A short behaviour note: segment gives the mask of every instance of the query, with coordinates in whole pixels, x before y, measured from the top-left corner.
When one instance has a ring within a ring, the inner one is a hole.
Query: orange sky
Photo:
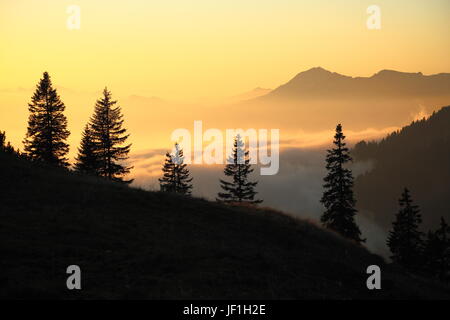
[[[121,1],[101,0],[1,0],[0,5],[1,71],[0,88],[32,87],[44,70],[48,70],[60,86],[82,91],[98,91],[106,84],[119,94],[134,94],[175,99],[234,95],[258,86],[272,88],[286,81],[299,72],[319,65],[336,72],[356,76],[368,76],[382,69],[430,73],[450,71],[450,46],[448,22],[450,2],[446,0],[418,0],[376,1],[382,12],[382,30],[367,30],[367,8],[373,1],[347,0],[343,2],[332,0],[307,1],[295,0],[216,0],[158,0],[154,1],[138,0]],[[67,30],[67,7],[71,4],[79,5],[81,12],[81,29]]]
[[[217,99],[236,95],[256,87],[273,88],[287,81],[299,72],[319,65],[333,71],[352,76],[368,76],[382,69],[429,73],[450,72],[448,25],[450,6],[449,0],[416,0],[376,1],[382,12],[382,30],[370,30],[366,28],[367,8],[373,1],[349,0],[344,1],[326,0],[308,1],[294,0],[157,0],[153,1],[141,0],[116,1],[108,0],[0,0],[0,7],[0,114],[0,129],[6,130],[14,144],[19,146],[25,132],[27,112],[26,106],[43,71],[49,72],[66,105],[72,135],[70,139],[73,153],[78,143],[81,129],[91,113],[94,102],[105,85],[111,89],[115,98],[125,102],[133,95],[149,97],[155,96],[174,101],[197,101],[202,98]],[[66,25],[68,15],[65,10],[72,4],[79,5],[81,12],[81,29],[69,30]],[[139,149],[163,144],[141,139],[136,142]],[[150,119],[141,125],[144,130],[151,130],[152,123]]]

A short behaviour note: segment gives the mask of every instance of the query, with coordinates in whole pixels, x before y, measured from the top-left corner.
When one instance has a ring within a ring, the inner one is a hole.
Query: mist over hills
[[[249,91],[241,93],[225,99],[226,102],[230,103],[234,103],[243,101],[257,98],[266,95],[272,91],[271,89],[265,88],[257,87]]]
[[[364,215],[386,229],[390,228],[394,215],[398,209],[398,199],[403,188],[408,187],[416,204],[421,206],[424,230],[437,228],[441,215],[450,221],[450,106],[443,108],[426,119],[416,121],[396,132],[377,142],[373,141],[368,143],[364,141],[357,144],[352,151],[355,161],[372,161],[372,169],[365,173],[358,176],[355,182],[355,188],[358,205]]]
[[[351,77],[332,72],[318,67],[300,73],[286,83],[273,90],[258,88],[245,93],[224,99],[221,104],[184,103],[152,98],[132,97],[123,101],[128,108],[127,122],[136,127],[145,119],[156,120],[151,125],[167,136],[171,134],[165,131],[163,118],[171,118],[172,127],[190,127],[194,120],[202,119],[208,126],[221,129],[230,128],[281,128],[286,136],[299,131],[312,132],[332,130],[338,121],[345,124],[346,130],[361,131],[369,129],[378,130],[395,127],[401,127],[416,119],[433,112],[450,101],[450,73],[442,73],[434,75],[424,75],[420,73],[408,73],[389,70],[383,70],[370,77]]]
[[[277,126],[286,130],[303,130],[311,132],[333,128],[337,122],[343,122],[348,130],[363,130],[369,128],[380,129],[390,127],[400,127],[407,124],[422,114],[430,114],[440,106],[447,105],[450,100],[450,73],[444,73],[426,76],[421,73],[407,73],[389,70],[383,70],[370,77],[351,77],[328,71],[322,68],[314,68],[297,74],[294,78],[265,95],[229,107],[230,113],[239,112],[244,119],[251,119],[260,126],[271,122],[272,127]]]
[[[430,114],[439,107],[448,104],[450,100],[450,77],[448,73],[427,76],[420,73],[405,73],[394,71],[381,71],[371,77],[349,77],[318,68],[314,68],[300,73],[289,81],[273,90],[258,88],[245,93],[211,102],[204,101],[190,102],[173,101],[169,98],[131,94],[123,96],[114,95],[125,114],[125,121],[133,138],[133,150],[167,147],[172,131],[177,128],[192,128],[193,120],[203,120],[205,127],[223,130],[229,128],[280,128],[283,141],[304,139],[305,135],[327,132],[334,129],[337,122],[343,123],[347,132],[360,133],[370,131],[380,137],[393,128],[399,128],[424,115]],[[80,140],[80,133],[91,112],[93,104],[99,96],[98,92],[83,92],[62,86],[60,94],[67,108],[70,129],[72,133],[69,139],[73,151]],[[24,136],[27,113],[27,104],[34,89],[30,88],[2,94],[0,102],[11,107],[0,110],[0,115],[7,119],[16,119],[3,124],[2,130],[6,130],[13,144],[19,147]]]

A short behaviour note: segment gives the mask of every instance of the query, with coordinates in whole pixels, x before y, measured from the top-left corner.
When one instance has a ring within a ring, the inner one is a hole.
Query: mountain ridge
[[[327,70],[321,67],[315,67],[299,73],[287,82],[279,86],[266,95],[255,99],[259,101],[270,99],[289,99],[305,97],[343,97],[350,94],[354,96],[375,96],[379,95],[400,96],[407,94],[411,94],[416,96],[425,95],[450,94],[450,73],[442,73],[425,75],[421,72],[414,73],[385,69],[379,71],[368,77],[354,77],[348,76]]]

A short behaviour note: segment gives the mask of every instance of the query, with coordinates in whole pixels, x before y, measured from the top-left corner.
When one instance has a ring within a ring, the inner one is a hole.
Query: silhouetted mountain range
[[[373,169],[357,178],[355,184],[358,206],[368,216],[386,229],[390,228],[394,215],[398,209],[398,199],[404,187],[409,188],[412,194],[413,200],[422,208],[423,226],[425,230],[436,228],[442,215],[448,220],[450,219],[450,106],[443,108],[428,118],[414,122],[399,131],[395,132],[378,142],[361,142],[356,145],[353,151],[354,161],[371,161]]]
[[[422,114],[430,114],[439,107],[450,103],[450,73],[443,73],[432,75],[424,75],[420,73],[407,73],[389,70],[383,70],[370,77],[351,77],[328,71],[322,68],[313,68],[297,74],[294,78],[263,96],[227,106],[227,114],[233,115],[232,119],[236,126],[243,127],[248,126],[248,119],[252,119],[253,126],[272,127],[282,128],[286,131],[293,130],[303,130],[309,132],[332,130],[338,122],[343,123],[346,130],[358,131],[370,128],[379,130],[391,127],[402,127]],[[238,113],[240,117],[234,117]],[[227,119],[225,114],[223,120]]]
[[[446,95],[450,94],[450,73],[443,73],[427,76],[423,75],[421,72],[415,73],[408,73],[389,70],[383,70],[370,77],[351,77],[328,71],[320,67],[317,67],[297,74],[293,79],[277,88],[260,99],[288,99],[309,98],[364,97],[401,97],[406,96],[415,97],[434,95]]]
[[[185,103],[140,96],[130,96],[120,101],[127,115],[126,119],[134,138],[136,147],[144,147],[135,141],[162,141],[169,136],[174,128],[189,128],[195,120],[202,119],[206,126],[222,129],[231,128],[281,128],[286,135],[300,131],[313,132],[333,130],[337,122],[342,122],[346,131],[363,131],[369,128],[379,130],[406,125],[420,114],[429,114],[439,107],[450,103],[450,74],[440,74],[426,77],[420,73],[404,73],[393,71],[382,71],[369,78],[359,77],[353,78],[328,71],[321,68],[314,68],[301,73],[285,84],[272,91],[259,88],[240,95],[224,99],[223,104]],[[166,124],[170,118],[170,127]],[[142,130],[147,127],[153,130]]]

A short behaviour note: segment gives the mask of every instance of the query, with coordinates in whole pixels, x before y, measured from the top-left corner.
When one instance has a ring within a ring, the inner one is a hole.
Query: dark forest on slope
[[[424,229],[434,228],[438,225],[440,216],[450,219],[450,105],[432,114],[429,118],[416,121],[398,131],[394,132],[378,142],[361,142],[356,145],[352,153],[355,161],[372,161],[373,168],[356,179],[355,186],[359,209],[385,228],[389,228],[398,205],[398,199],[403,188],[408,186],[415,201],[421,208]]]

